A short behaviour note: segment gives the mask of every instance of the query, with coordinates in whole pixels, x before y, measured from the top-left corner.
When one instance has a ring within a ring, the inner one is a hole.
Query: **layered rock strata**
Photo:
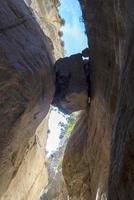
[[[91,103],[85,114],[76,126],[71,137],[65,153],[63,165],[63,171],[65,179],[71,199],[90,200],[100,200],[104,199],[113,200],[120,200],[133,199],[134,191],[133,184],[133,169],[134,135],[133,137],[134,123],[133,113],[134,105],[134,92],[133,47],[133,24],[134,14],[133,10],[134,6],[134,1],[106,1],[80,0],[81,7],[83,12],[83,18],[86,28],[86,32],[90,40],[92,75],[92,90]]]

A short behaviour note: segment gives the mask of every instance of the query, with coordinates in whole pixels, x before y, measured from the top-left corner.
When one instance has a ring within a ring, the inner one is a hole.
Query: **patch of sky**
[[[78,0],[61,0],[61,6],[59,7],[59,11],[62,18],[65,19],[65,25],[60,29],[63,31],[63,35],[62,40],[64,41],[65,45],[65,56],[69,56],[72,54],[74,54],[80,52],[89,45],[87,43],[87,38],[85,32],[85,28],[84,24],[81,19],[82,19],[82,14],[80,6]]]

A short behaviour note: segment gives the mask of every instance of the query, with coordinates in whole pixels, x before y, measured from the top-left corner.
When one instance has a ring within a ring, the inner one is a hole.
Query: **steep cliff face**
[[[133,199],[134,191],[133,184],[133,173],[134,139],[133,133],[134,127],[134,119],[133,115],[134,105],[134,91],[133,48],[133,36],[134,2],[125,0],[124,2],[120,1],[114,1],[80,0],[81,7],[83,12],[83,16],[86,28],[86,32],[90,40],[91,58],[92,95],[91,104],[87,109],[85,114],[81,118],[79,122],[76,126],[71,137],[65,153],[63,165],[63,171],[65,179],[71,199],[90,200],[100,200],[104,199],[113,200],[120,200]]]
[[[55,80],[53,69],[54,58],[48,37],[45,35],[36,21],[35,17],[23,1],[13,0],[6,0],[0,2],[0,48],[0,108],[0,186],[0,199],[7,200],[32,199],[32,200],[36,199],[47,182],[46,162],[45,160],[44,149],[46,140],[47,124],[47,116],[54,92],[54,78]],[[56,17],[58,15],[55,8]],[[60,43],[58,40],[57,42],[60,47]]]

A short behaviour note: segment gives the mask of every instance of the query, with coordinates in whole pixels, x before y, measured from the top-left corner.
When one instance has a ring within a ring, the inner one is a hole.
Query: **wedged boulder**
[[[55,84],[56,90],[55,88],[55,93],[52,104],[57,107],[62,111],[69,114],[73,112],[82,110],[86,109],[88,102],[88,90],[90,83],[91,82],[88,82],[85,70],[85,66],[87,65],[88,67],[88,62],[83,60],[81,55],[83,54],[80,53],[72,55],[69,57],[61,58],[57,60],[54,66],[56,74],[56,79]]]
[[[134,145],[134,137],[133,133],[134,127],[134,120],[133,116],[134,104],[134,72],[133,67],[134,63],[133,58],[133,37],[134,31],[133,27],[134,11],[134,2],[125,0],[124,3],[120,0],[118,2],[110,0],[109,1],[85,0],[87,1],[80,0],[81,7],[83,12],[83,18],[86,28],[86,32],[90,41],[92,74],[91,79],[92,93],[91,104],[87,111],[87,118],[83,124],[82,122],[79,128],[76,127],[71,137],[65,153],[64,161],[63,165],[64,175],[68,188],[71,199],[90,200],[100,200],[104,199],[113,200],[124,200],[129,199],[133,200],[134,190],[134,171],[133,167]],[[86,191],[87,196],[83,198],[83,187],[79,187],[80,180],[82,185],[86,184],[87,192]],[[86,141],[81,148],[79,140],[83,142],[84,138],[86,134]],[[86,163],[87,169],[87,174],[85,174],[86,170],[84,168]],[[88,128],[83,132],[84,127]]]
[[[54,75],[52,67],[54,59],[51,53],[47,38],[41,30],[38,24],[33,17],[27,6],[23,1],[13,0],[0,1],[0,67],[0,187],[0,198],[8,187],[11,181],[16,175],[23,159],[24,155],[29,147],[29,140],[32,138],[41,122],[47,114],[53,97],[54,87]]]

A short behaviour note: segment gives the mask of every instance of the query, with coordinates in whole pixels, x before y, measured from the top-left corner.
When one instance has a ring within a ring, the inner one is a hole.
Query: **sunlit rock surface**
[[[28,8],[23,1],[13,0],[5,0],[0,2],[0,58],[0,119],[0,199],[5,200],[13,200],[28,199],[32,200],[36,199],[47,182],[46,163],[44,149],[45,149],[47,126],[47,118],[45,118],[49,110],[50,104],[51,104],[54,92],[54,75],[53,68],[54,58],[51,46],[47,36],[45,36],[39,25],[35,20],[35,16],[32,10]],[[57,9],[56,7],[55,13],[57,18]],[[59,39],[56,44],[60,46]],[[47,6],[49,6],[49,2],[48,0]],[[54,40],[50,35],[50,39]],[[47,31],[50,30],[48,26]]]
[[[133,56],[134,14],[134,1],[114,1],[80,0],[83,13],[83,16],[86,27],[86,32],[90,40],[92,75],[92,97],[90,106],[77,124],[71,137],[65,153],[63,165],[63,172],[70,196],[72,200],[78,199],[81,200],[126,200],[128,199],[133,200],[134,196],[134,158],[134,133],[133,135],[134,127],[134,92],[134,72],[133,67],[134,63]]]
[[[63,57],[64,52],[63,49],[62,44],[61,46],[60,30],[62,22],[62,20],[59,14],[58,9],[59,4],[60,6],[59,0],[26,0],[28,5],[31,7],[33,14],[34,18],[35,16],[45,34],[47,37],[48,41],[50,44],[52,51],[53,54],[56,59],[56,60],[61,57]]]
[[[9,185],[8,189],[3,196],[2,199],[9,200],[21,199],[28,200],[38,199],[41,191],[43,190],[44,186],[45,185],[46,185],[48,181],[47,170],[47,162],[45,158],[44,147],[46,142],[47,136],[48,121],[48,117],[46,117],[41,123],[38,127],[36,131],[34,136],[30,139],[26,150],[22,161],[19,167],[17,172],[14,176]]]

